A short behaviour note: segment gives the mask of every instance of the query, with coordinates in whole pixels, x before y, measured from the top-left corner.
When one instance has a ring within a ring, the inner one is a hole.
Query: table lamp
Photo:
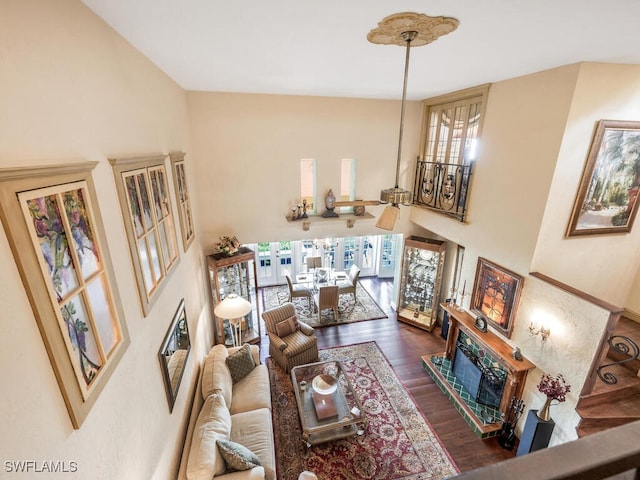
[[[250,302],[236,294],[229,294],[215,307],[214,312],[217,317],[224,319],[228,319],[231,326],[232,340],[234,346],[241,346],[242,342],[241,337],[241,322],[243,317],[252,311],[252,305]]]

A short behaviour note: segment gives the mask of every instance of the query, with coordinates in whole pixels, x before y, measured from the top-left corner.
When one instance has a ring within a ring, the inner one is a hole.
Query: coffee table
[[[302,425],[303,439],[306,443],[307,447],[329,441],[344,438],[355,434],[362,435],[366,426],[367,421],[365,413],[348,376],[344,370],[341,362],[332,360],[307,364],[294,367],[291,372],[294,391]]]

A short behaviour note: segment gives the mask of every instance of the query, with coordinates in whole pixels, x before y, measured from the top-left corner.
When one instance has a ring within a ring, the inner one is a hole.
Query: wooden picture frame
[[[185,168],[184,153],[174,153],[169,154],[170,159],[173,169],[173,176],[174,186],[178,210],[178,214],[180,223],[183,247],[185,253],[193,241],[194,237],[194,226],[191,201],[187,184],[186,173]]]
[[[91,173],[97,162],[82,162],[59,165],[0,169],[0,216],[20,275],[74,429],[80,427],[124,354],[130,342],[108,249]]]
[[[170,326],[159,350],[158,354],[170,412],[172,412],[186,365],[191,347],[184,299],[182,299],[175,313]]]
[[[143,316],[148,315],[171,274],[176,268],[180,260],[177,241],[173,211],[169,193],[165,163],[167,155],[161,154],[140,157],[110,159],[130,250]]]
[[[640,122],[630,121],[601,120],[597,123],[567,229],[567,237],[583,235],[630,232],[637,212],[638,204],[636,200],[640,183]]]
[[[478,260],[471,301],[471,310],[475,313],[484,317],[490,325],[503,335],[510,339],[513,328],[513,320],[516,314],[524,279],[523,277],[484,258],[480,257]]]

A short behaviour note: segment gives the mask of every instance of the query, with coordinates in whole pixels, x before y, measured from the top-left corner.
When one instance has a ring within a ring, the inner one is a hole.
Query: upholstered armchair
[[[360,273],[361,269],[354,264],[352,264],[349,271],[347,279],[335,282],[338,287],[338,295],[347,294],[352,294],[353,296],[354,302],[357,302],[356,291],[357,285],[359,278]]]
[[[318,361],[317,338],[312,327],[297,319],[294,303],[288,302],[280,306],[262,313],[269,339],[269,352],[271,356],[287,373],[295,366]]]

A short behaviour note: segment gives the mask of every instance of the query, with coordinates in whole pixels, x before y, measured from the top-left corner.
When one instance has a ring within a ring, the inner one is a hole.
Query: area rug
[[[424,417],[375,342],[357,344],[320,350],[320,360],[340,360],[356,391],[368,419],[364,435],[324,443],[308,448],[302,438],[301,426],[290,374],[285,373],[269,356],[266,360],[270,377],[272,393],[272,410],[276,451],[278,480],[296,480],[303,470],[313,471],[319,479],[334,480],[399,480],[428,480],[442,479],[456,475],[459,471]]]
[[[339,311],[336,320],[331,310],[323,310],[321,318],[318,318],[317,307],[313,303],[310,309],[306,298],[292,298],[299,319],[314,327],[319,327],[384,318],[388,317],[363,286],[358,282],[356,289],[357,302],[354,302],[352,295],[340,295],[339,304]],[[264,287],[262,290],[264,311],[274,308],[287,301],[288,295],[288,286],[282,286]]]

